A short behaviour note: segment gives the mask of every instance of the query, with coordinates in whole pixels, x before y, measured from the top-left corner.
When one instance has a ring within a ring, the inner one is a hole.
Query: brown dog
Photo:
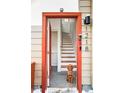
[[[69,64],[68,66],[67,64],[67,70],[68,68],[67,75],[67,79],[66,79],[68,83],[72,83],[73,81],[73,77],[74,79],[73,74],[73,65]]]

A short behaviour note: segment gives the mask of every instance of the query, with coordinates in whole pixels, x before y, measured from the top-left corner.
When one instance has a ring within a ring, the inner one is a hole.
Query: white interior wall
[[[73,42],[72,40],[73,44],[73,45],[77,45],[76,44],[76,20],[74,18],[73,20],[71,20],[70,25],[70,29],[72,36],[72,38]],[[74,48],[76,52],[76,46],[75,46],[74,47]]]
[[[67,33],[74,32],[72,31],[70,30],[76,30],[75,27],[75,21],[76,23],[75,18],[70,18],[68,19],[63,19],[62,22],[63,31]],[[66,21],[67,20],[69,21]]]
[[[70,26],[69,22],[63,22],[62,25],[63,32],[70,33]]]
[[[51,63],[52,66],[57,66],[57,65],[58,59],[57,61],[58,58],[57,53],[58,55],[57,51],[58,47],[57,46],[57,39],[58,41],[57,31],[53,31],[52,34],[52,63],[51,61],[52,65]]]

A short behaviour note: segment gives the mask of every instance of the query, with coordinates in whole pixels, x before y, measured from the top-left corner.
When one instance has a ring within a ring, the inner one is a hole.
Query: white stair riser
[[[76,53],[73,51],[62,51],[62,53]]]
[[[69,62],[71,63],[61,63],[61,65],[69,65],[69,64],[73,65],[77,65],[77,63],[73,63]]]
[[[61,54],[61,56],[75,56],[75,54]]]
[[[61,58],[62,61],[76,61],[76,58]]]

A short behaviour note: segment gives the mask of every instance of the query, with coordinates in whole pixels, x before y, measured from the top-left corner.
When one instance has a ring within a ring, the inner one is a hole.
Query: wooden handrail
[[[34,87],[34,83],[35,77],[35,63],[34,61],[31,65],[31,91]]]

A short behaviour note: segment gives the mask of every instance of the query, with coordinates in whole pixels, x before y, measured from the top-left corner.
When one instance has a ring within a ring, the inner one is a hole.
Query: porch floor
[[[52,66],[52,70],[50,80],[50,86],[48,87],[57,88],[67,88],[69,86],[66,80],[66,72],[62,71],[63,72],[57,72],[57,66]],[[74,72],[74,79],[73,83],[71,87],[76,87],[76,72]]]
[[[35,93],[42,93],[41,90],[42,89],[36,89],[32,92]],[[93,90],[86,91],[82,90],[82,93],[93,93]],[[50,91],[50,93],[51,93],[51,92]],[[52,93],[53,93],[53,92],[52,91]],[[56,93],[56,92],[55,91],[55,93]]]

